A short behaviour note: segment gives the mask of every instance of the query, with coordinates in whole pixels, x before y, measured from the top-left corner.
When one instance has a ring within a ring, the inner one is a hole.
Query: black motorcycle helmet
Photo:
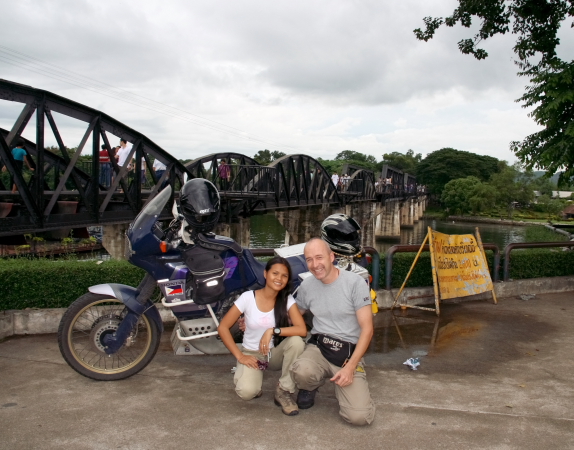
[[[323,222],[321,226],[321,236],[324,241],[327,242],[332,251],[339,255],[348,256],[354,256],[360,252],[361,248],[359,232],[361,228],[354,219],[344,214],[339,213],[328,216]]]
[[[216,225],[218,221],[220,213],[220,197],[216,188],[210,181],[200,178],[194,178],[185,183],[180,192],[180,202],[181,212],[189,225],[196,231],[202,233],[211,231]]]

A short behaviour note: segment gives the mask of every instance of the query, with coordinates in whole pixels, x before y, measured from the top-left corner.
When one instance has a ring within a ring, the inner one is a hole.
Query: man
[[[334,185],[337,188],[339,184],[339,177],[337,173],[338,172],[334,172],[331,178]]]
[[[167,168],[167,166],[163,163],[162,163],[157,157],[153,163],[153,164],[152,168],[155,173],[156,184],[158,182],[165,172]],[[161,189],[163,189],[167,183],[166,179],[161,185]]]
[[[25,148],[25,143],[23,139],[19,139],[15,147],[11,152],[14,159],[15,166],[16,170],[22,173],[24,164],[25,163],[30,171],[34,171],[34,169],[29,162]],[[14,177],[11,177],[12,187],[12,193],[16,193],[18,191],[17,186],[14,180]],[[6,165],[1,169],[6,172]]]
[[[344,420],[355,425],[366,425],[372,423],[375,413],[375,407],[370,395],[362,358],[368,347],[373,334],[373,327],[370,292],[364,279],[352,272],[339,270],[334,264],[334,254],[326,243],[318,238],[313,238],[305,245],[304,254],[309,269],[313,276],[305,279],[299,288],[296,300],[300,310],[309,310],[314,314],[312,336],[304,351],[291,368],[292,376],[299,389],[297,404],[300,409],[307,409],[313,406],[317,389],[324,384],[327,379],[335,383],[335,392],[340,408],[339,413]],[[335,348],[339,347],[341,353],[349,358],[341,365],[337,365],[327,359],[324,354],[328,355],[333,362],[333,356],[320,350],[325,348],[325,342]]]
[[[120,169],[126,165],[127,165],[127,172],[123,175],[126,179],[129,172],[133,167],[133,154],[130,158],[130,153],[132,149],[133,145],[127,143],[126,139],[121,138],[120,141],[120,147],[117,151],[116,156],[117,162],[120,167]]]
[[[132,144],[128,144],[126,140],[122,138],[120,141],[120,147],[117,152],[116,157],[119,166],[122,167],[126,164],[130,153],[132,149]],[[128,167],[128,171],[132,169],[133,156],[129,158]]]
[[[217,167],[220,180],[220,190],[229,190],[229,184],[231,173],[230,166],[227,164],[225,159],[221,159],[219,166]]]
[[[111,164],[109,155],[105,144],[103,144],[99,153],[100,173],[100,184],[105,187],[109,187],[111,182]]]

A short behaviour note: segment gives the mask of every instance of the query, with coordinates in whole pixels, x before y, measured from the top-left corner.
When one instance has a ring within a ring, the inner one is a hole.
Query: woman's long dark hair
[[[292,273],[291,268],[289,263],[284,257],[276,256],[267,262],[265,269],[268,274],[270,270],[275,264],[282,264],[287,268],[288,274],[288,280],[286,285],[282,290],[277,293],[274,309],[275,322],[277,327],[281,328],[290,326],[287,305],[288,297],[292,289],[292,281],[291,283]],[[277,346],[285,337],[274,336],[274,345]]]

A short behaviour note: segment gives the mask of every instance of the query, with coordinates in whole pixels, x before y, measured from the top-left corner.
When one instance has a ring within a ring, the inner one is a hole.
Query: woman
[[[277,405],[282,407],[283,413],[290,416],[298,414],[298,408],[291,395],[295,392],[296,387],[291,377],[289,370],[293,362],[304,351],[304,343],[302,339],[307,333],[306,326],[293,297],[290,295],[291,283],[291,269],[287,260],[281,257],[274,257],[267,263],[264,273],[266,283],[264,288],[254,291],[248,291],[242,294],[221,321],[218,330],[222,341],[238,361],[234,379],[236,393],[244,400],[250,400],[261,396],[263,375],[265,368],[282,371],[274,398]],[[242,350],[235,343],[230,330],[242,313],[245,318],[245,329]]]

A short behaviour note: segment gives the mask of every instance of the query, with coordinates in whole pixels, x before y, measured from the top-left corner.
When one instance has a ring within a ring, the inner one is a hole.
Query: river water
[[[379,253],[385,253],[388,248],[399,243],[404,244],[421,244],[425,238],[429,225],[433,230],[448,234],[473,234],[476,226],[478,227],[483,243],[492,243],[497,245],[502,251],[507,244],[518,242],[527,242],[532,241],[532,233],[528,231],[529,226],[515,226],[465,222],[459,222],[432,220],[421,220],[415,224],[413,228],[401,229],[400,241],[387,241],[377,240],[374,246]],[[272,213],[251,217],[251,248],[277,248],[285,242],[285,230]],[[564,240],[564,236],[542,229],[535,240],[553,241]],[[542,238],[538,237],[542,233]]]

